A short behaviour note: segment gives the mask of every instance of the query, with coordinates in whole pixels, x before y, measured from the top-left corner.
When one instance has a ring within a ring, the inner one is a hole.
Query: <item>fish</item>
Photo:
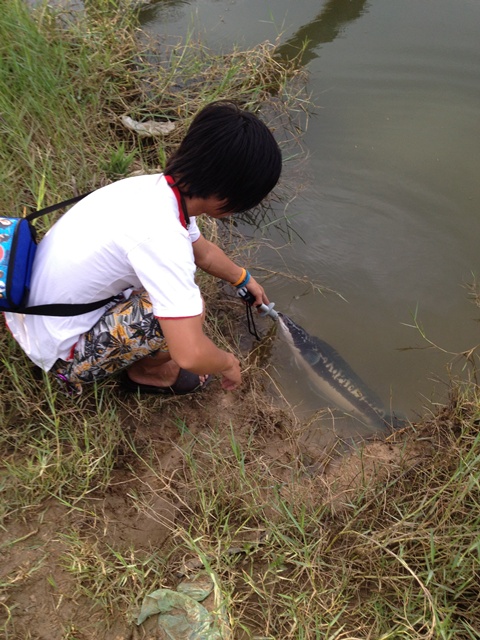
[[[334,403],[336,407],[357,418],[364,423],[375,428],[399,428],[402,422],[396,416],[388,414],[379,397],[371,390],[367,386],[335,349],[326,342],[315,336],[311,335],[285,314],[277,312],[277,319],[281,332],[294,353],[296,361],[306,370],[316,389],[321,395]]]

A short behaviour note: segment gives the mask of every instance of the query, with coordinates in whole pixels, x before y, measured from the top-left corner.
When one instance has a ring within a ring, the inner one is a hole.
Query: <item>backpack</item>
[[[79,201],[89,194],[84,194],[31,213],[24,218],[0,217],[0,311],[38,315],[59,316],[69,316],[80,315],[99,308],[111,301],[115,296],[95,302],[84,304],[47,304],[28,307],[28,298],[30,291],[30,283],[33,263],[37,247],[36,231],[32,221],[39,217],[61,208],[66,207]]]

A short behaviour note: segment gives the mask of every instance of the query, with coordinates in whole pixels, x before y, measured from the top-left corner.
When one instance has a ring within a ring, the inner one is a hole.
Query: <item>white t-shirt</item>
[[[187,230],[182,224],[176,197],[162,174],[126,178],[93,192],[67,211],[49,231],[38,246],[33,268],[29,305],[60,303],[81,304],[103,299],[130,288],[144,287],[150,296],[155,316],[166,318],[190,317],[202,314],[202,298],[194,279],[196,269],[192,244],[201,236],[193,217]],[[104,313],[104,307],[86,314],[67,318],[6,313],[6,321],[13,335],[33,362],[45,370],[49,370],[58,358],[67,359],[73,346],[81,335],[92,327]]]

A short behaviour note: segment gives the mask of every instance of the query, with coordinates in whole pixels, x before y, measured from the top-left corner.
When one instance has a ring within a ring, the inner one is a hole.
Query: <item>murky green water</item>
[[[279,254],[273,251],[261,255],[266,266],[316,280],[339,292],[346,301],[333,295],[322,296],[279,276],[269,281],[268,294],[278,307],[306,329],[334,346],[383,401],[413,418],[431,400],[440,401],[445,398],[448,363],[452,356],[435,349],[403,350],[407,347],[427,345],[416,330],[407,327],[415,314],[430,340],[448,352],[460,352],[480,342],[479,310],[468,301],[464,285],[480,272],[480,57],[480,2],[476,0],[290,0],[213,0],[181,1],[167,0],[153,5],[143,13],[147,29],[160,33],[183,35],[192,27],[211,48],[228,48],[233,41],[245,46],[279,37],[286,55],[308,38],[303,62],[310,73],[309,87],[317,107],[303,139],[309,156],[303,162],[305,188],[287,209],[299,238]],[[301,414],[323,404],[293,363],[287,349],[279,343],[273,356],[280,383]],[[281,241],[269,227],[273,240]]]

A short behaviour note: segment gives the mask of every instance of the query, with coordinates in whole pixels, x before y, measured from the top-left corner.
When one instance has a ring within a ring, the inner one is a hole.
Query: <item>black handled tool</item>
[[[257,310],[258,308],[260,316],[270,316],[274,320],[278,320],[278,313],[274,309],[275,303],[271,303],[268,305],[262,303],[261,305],[256,305]],[[245,287],[241,287],[237,292],[237,296],[238,294],[245,302],[251,306],[255,304],[255,298]]]

